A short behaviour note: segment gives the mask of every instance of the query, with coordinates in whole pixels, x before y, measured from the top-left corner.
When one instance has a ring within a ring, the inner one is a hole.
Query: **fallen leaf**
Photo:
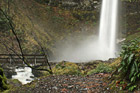
[[[64,88],[60,91],[63,93],[65,93],[69,91],[65,88]]]

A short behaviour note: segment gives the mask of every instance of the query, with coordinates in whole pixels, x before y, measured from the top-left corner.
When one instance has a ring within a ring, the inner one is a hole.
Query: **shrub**
[[[4,69],[0,68],[0,91],[6,90],[8,88],[5,75],[4,76],[3,70]]]
[[[80,75],[81,73],[79,68],[78,65],[74,64],[76,63],[66,62],[61,62],[57,64],[53,69],[54,74],[59,75],[64,75],[62,74],[69,75]]]
[[[104,63],[100,63],[96,68],[88,72],[87,75],[89,75],[97,73],[108,73],[112,71],[112,69],[109,65]]]
[[[136,40],[132,40],[129,44],[125,45],[124,44],[122,48],[123,50],[121,53],[122,61],[121,59],[120,69],[119,67],[118,72],[120,72],[122,77],[129,81],[130,84],[128,86],[130,91],[131,90],[132,90],[137,87],[136,86],[135,84],[137,79],[138,80],[140,77],[140,40],[138,39],[134,39]]]

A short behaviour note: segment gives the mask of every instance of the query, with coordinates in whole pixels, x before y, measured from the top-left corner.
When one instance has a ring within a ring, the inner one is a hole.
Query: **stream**
[[[34,80],[34,75],[32,73],[32,69],[28,67],[18,67],[20,68],[16,68],[15,71],[17,74],[18,75],[12,75],[12,79],[18,79],[22,84],[26,84],[29,83]]]

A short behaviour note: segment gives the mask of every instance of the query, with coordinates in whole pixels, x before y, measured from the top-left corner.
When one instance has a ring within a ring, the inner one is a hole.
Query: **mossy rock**
[[[97,73],[108,73],[112,72],[112,67],[111,67],[107,64],[103,63],[99,63],[101,64],[98,64],[96,68],[91,70],[86,74],[89,75]]]
[[[0,68],[0,91],[2,91],[8,89],[7,80],[3,72],[3,70],[4,69]]]
[[[17,79],[8,79],[8,84],[12,87],[18,87],[22,86],[22,83]]]
[[[119,57],[120,58],[116,58],[114,62],[113,62],[108,66],[114,67],[118,67],[119,66],[121,62],[121,58]]]
[[[63,74],[68,75],[80,75],[81,73],[81,72],[77,64],[71,62],[67,62],[63,61],[63,62],[58,63],[53,69],[54,74],[59,75],[65,75]]]

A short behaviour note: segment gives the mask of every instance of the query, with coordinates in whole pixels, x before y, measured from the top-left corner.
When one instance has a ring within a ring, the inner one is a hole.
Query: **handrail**
[[[27,60],[30,60],[29,63],[33,63],[31,62],[34,61],[34,64],[40,63],[41,61],[41,63],[45,62],[45,56],[40,54],[24,54],[24,58],[25,56]],[[14,62],[15,61],[16,61],[20,60],[20,57],[18,57],[23,55],[20,54],[0,54],[0,63],[5,61],[10,62],[10,64]],[[23,60],[21,60],[21,61],[22,61]],[[44,61],[43,62],[43,60],[44,60]]]
[[[18,56],[16,55],[21,56],[23,55],[20,54],[0,54],[0,56]],[[24,56],[43,56],[45,55],[37,54],[24,54]]]

